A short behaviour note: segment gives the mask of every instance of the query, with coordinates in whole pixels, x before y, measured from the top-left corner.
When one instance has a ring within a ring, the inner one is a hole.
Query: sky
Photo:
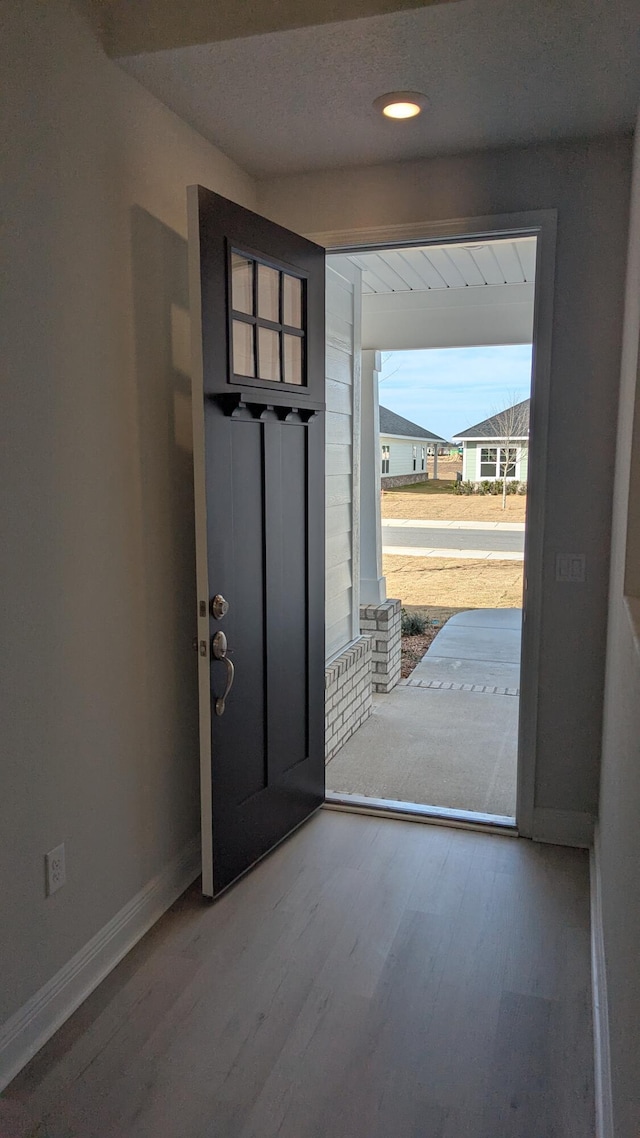
[[[508,406],[530,396],[531,344],[483,347],[384,352],[379,392],[380,404],[448,440],[458,432],[463,431]]]

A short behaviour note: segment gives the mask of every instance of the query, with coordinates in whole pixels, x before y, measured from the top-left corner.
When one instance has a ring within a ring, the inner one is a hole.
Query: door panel
[[[238,423],[233,432],[225,430],[225,416],[213,403],[205,404],[207,475],[217,492],[208,495],[208,542],[211,575],[215,581],[215,593],[221,593],[230,603],[229,611],[219,625],[227,637],[235,669],[234,684],[223,716],[214,716],[215,744],[219,748],[236,750],[245,757],[242,762],[222,764],[218,770],[218,797],[232,796],[235,802],[264,787],[264,738],[266,727],[265,670],[265,599],[263,589],[254,585],[264,573],[264,536],[263,503],[255,488],[260,487],[263,476],[261,425],[257,423]],[[210,660],[212,693],[219,696],[224,690],[226,671],[222,661]],[[218,631],[217,622],[211,621],[211,637]],[[230,501],[234,504],[233,516],[227,517]],[[242,604],[232,603],[231,597],[242,597]],[[251,716],[243,710],[251,703]]]
[[[203,892],[215,897],[318,808],[324,799],[324,250],[197,186],[189,190],[189,209],[194,368],[193,400],[197,529],[202,798]],[[211,614],[211,599],[220,593],[230,605],[220,620]],[[216,659],[219,643],[226,636],[226,659]],[[220,704],[233,672],[233,686]]]
[[[267,487],[266,514],[272,518],[278,516],[282,502],[286,500],[286,519],[277,538],[269,542],[270,563],[267,572],[269,587],[268,621],[269,625],[269,644],[273,651],[273,664],[270,675],[271,685],[269,696],[269,733],[276,769],[283,775],[308,755],[308,637],[299,635],[299,629],[306,629],[307,598],[306,567],[307,491],[306,476],[290,478],[289,471],[306,472],[306,429],[299,426],[283,430],[277,424],[269,423],[265,428],[271,475]]]

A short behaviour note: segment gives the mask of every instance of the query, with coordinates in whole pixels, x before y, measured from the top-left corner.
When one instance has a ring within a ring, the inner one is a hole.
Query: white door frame
[[[540,666],[545,507],[546,499],[546,463],[550,394],[550,377],[557,212],[552,209],[495,216],[463,218],[305,234],[312,240],[326,247],[328,253],[337,254],[392,247],[511,237],[536,236],[536,272],[534,306],[528,492],[524,563],[523,627],[519,713],[518,770],[516,825],[520,835],[532,837],[535,794],[538,717],[538,676]]]

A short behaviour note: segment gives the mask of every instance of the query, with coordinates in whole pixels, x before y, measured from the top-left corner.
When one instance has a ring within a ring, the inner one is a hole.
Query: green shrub
[[[420,635],[424,633],[429,623],[427,619],[418,613],[407,613],[403,607],[401,618],[401,629],[402,635]]]
[[[503,479],[490,480],[486,479],[478,482],[464,481],[453,483],[453,493],[460,495],[470,495],[474,494],[498,496],[503,494]],[[527,495],[527,483],[514,480],[508,480],[506,490],[508,495]]]

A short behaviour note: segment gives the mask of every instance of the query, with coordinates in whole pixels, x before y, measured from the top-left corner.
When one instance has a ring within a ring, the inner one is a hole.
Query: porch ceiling
[[[369,252],[348,255],[348,260],[362,270],[362,284],[364,294],[385,294],[468,288],[484,288],[497,285],[533,283],[535,277],[536,237],[526,237],[512,240],[476,241],[464,244],[454,243]]]
[[[532,342],[536,245],[534,236],[509,240],[447,244],[330,256],[329,262],[336,271],[347,262],[362,272],[362,340],[364,349],[399,350],[518,344]]]

